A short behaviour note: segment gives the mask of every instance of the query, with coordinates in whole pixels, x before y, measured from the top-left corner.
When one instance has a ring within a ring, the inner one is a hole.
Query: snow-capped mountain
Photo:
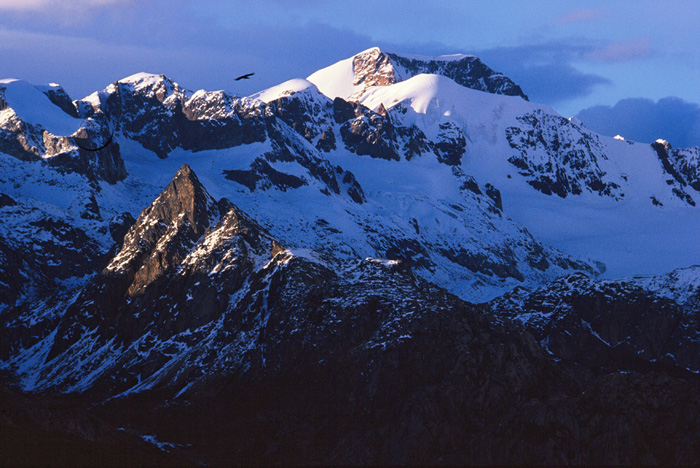
[[[436,57],[429,57],[413,55],[400,55],[389,52],[384,52],[375,47],[320,70],[306,78],[318,87],[323,94],[333,99],[339,97],[348,100],[356,100],[368,89],[395,84],[421,74],[427,74],[443,76],[452,80],[460,86],[490,93],[521,97],[528,100],[521,88],[504,75],[494,71],[487,66],[477,57],[460,54]]]
[[[650,146],[602,136],[540,104],[530,103],[518,85],[472,56],[419,57],[386,52],[373,48],[311,74],[241,98],[222,91],[188,91],[163,75],[138,73],[74,102],[59,85],[37,86],[18,80],[0,80],[0,337],[0,369],[26,390],[87,395],[116,426],[142,432],[156,420],[155,432],[167,430],[175,419],[185,426],[221,411],[239,415],[221,423],[232,437],[217,444],[210,428],[198,443],[175,429],[169,433],[189,460],[253,462],[283,460],[347,463],[429,461],[489,463],[547,459],[553,462],[608,463],[693,460],[698,433],[664,426],[662,412],[645,413],[646,406],[657,405],[692,418],[699,350],[697,313],[700,276],[696,268],[670,271],[700,262],[695,233],[700,227],[698,149],[675,149],[662,139]],[[604,420],[613,406],[633,398],[617,415],[632,427],[665,435],[640,448],[628,430],[622,443]],[[302,432],[303,443],[295,447],[275,445],[275,437],[302,421],[319,420],[325,411],[349,422],[330,427],[330,419]],[[586,447],[616,443],[635,448],[633,458],[595,457]],[[222,448],[261,420],[268,421],[236,449]],[[134,416],[133,405],[143,398],[168,401]],[[533,424],[551,436],[523,444]],[[375,432],[355,423],[368,413]],[[319,407],[310,410],[304,395],[312,395]],[[310,459],[301,447],[316,447]],[[277,396],[279,386],[296,390]]]

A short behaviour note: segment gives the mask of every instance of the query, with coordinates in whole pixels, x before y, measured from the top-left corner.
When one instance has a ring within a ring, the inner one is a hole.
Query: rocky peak
[[[130,88],[136,93],[144,95],[150,98],[155,98],[162,103],[169,97],[181,98],[187,93],[184,89],[163,74],[138,73],[119,80],[116,84],[121,86]]]
[[[527,101],[527,96],[523,93],[522,89],[506,76],[491,69],[475,56],[463,55],[455,55],[435,57],[413,56],[403,56],[395,53],[385,52],[376,47],[362,52],[353,57],[353,80],[352,85],[356,87],[361,86],[353,96],[360,96],[368,88],[374,86],[387,86],[421,74],[435,74],[447,77],[465,87],[495,94],[501,94],[521,97]]]
[[[157,217],[161,220],[171,220],[183,218],[185,222],[191,225],[195,231],[203,231],[209,224],[209,219],[214,201],[203,186],[194,172],[188,164],[183,164],[171,181],[149,209],[149,215]]]
[[[363,89],[373,86],[384,86],[396,83],[398,81],[392,62],[389,57],[378,48],[374,47],[353,57],[353,86],[363,86]]]
[[[317,86],[320,92],[332,99],[338,97],[348,100],[359,100],[370,87],[387,86],[424,74],[440,75],[449,78],[461,86],[494,94],[517,96],[528,100],[521,88],[506,76],[488,67],[477,57],[466,55],[453,55],[433,57],[395,54],[373,47],[318,71],[309,76],[307,80]]]
[[[655,152],[664,170],[671,178],[667,179],[666,183],[672,187],[672,193],[676,196],[690,205],[695,207],[696,203],[687,190],[687,186],[697,191],[700,191],[700,181],[698,167],[698,153],[697,148],[693,148],[686,150],[675,150],[668,141],[661,139],[657,139],[651,146]]]
[[[143,211],[134,225],[125,236],[123,246],[120,252],[109,264],[106,271],[125,276],[129,295],[136,295],[152,282],[183,259],[194,244],[221,215],[218,205],[202,185],[196,175],[188,165],[184,164],[176,174],[173,179],[153,203]]]

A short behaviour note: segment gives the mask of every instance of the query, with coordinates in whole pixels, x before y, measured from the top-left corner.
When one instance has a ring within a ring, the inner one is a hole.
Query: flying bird
[[[85,147],[79,144],[77,140],[74,139],[74,143],[80,148],[86,151],[96,152],[105,148],[112,142],[113,134],[110,134],[109,138],[108,138],[104,144],[96,148],[91,148]]]
[[[235,81],[238,81],[244,79],[251,79],[249,78],[255,74],[253,73],[249,73],[240,76],[236,78],[235,77]]]

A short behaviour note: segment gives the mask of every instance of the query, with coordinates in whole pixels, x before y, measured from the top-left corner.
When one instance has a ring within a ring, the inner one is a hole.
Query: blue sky
[[[625,119],[625,112],[645,112],[644,129],[623,127],[643,142],[668,135],[675,127],[664,125],[677,107],[684,119],[696,119],[687,128],[700,128],[700,39],[700,2],[690,1],[505,1],[404,1],[257,0],[253,1],[115,0],[0,0],[0,77],[18,77],[34,83],[59,82],[77,99],[115,80],[139,71],[165,74],[189,89],[223,89],[244,96],[291,78],[304,77],[322,67],[376,45],[398,52],[429,54],[467,53],[480,56],[489,66],[512,77],[534,101],[549,104],[563,115],[588,115],[587,125],[604,133],[615,132],[615,119]],[[700,136],[677,131],[669,140],[677,146],[700,145]],[[233,82],[233,77],[255,71],[251,81]],[[632,99],[637,106],[617,105],[620,101]],[[596,105],[596,112],[580,112]]]

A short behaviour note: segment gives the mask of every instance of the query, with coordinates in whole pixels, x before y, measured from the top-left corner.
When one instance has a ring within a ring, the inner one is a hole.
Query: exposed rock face
[[[680,151],[674,149],[666,142],[662,140],[658,140],[651,145],[655,151],[665,171],[671,178],[667,180],[667,184],[673,185],[672,193],[690,205],[695,206],[696,204],[692,197],[687,193],[686,188],[688,185],[696,191],[700,191],[700,181],[698,181],[698,171],[697,160],[698,148],[694,148]]]
[[[335,135],[331,127],[327,127],[321,134],[316,144],[316,148],[320,150],[325,152],[329,152],[337,148]]]
[[[447,122],[440,125],[440,131],[435,146],[439,161],[445,164],[456,166],[460,165],[462,157],[466,151],[466,140],[462,132],[457,125],[452,122]]]
[[[435,146],[418,127],[414,125],[408,126],[398,126],[396,129],[398,136],[403,139],[402,149],[407,160],[411,160],[413,157],[420,156],[427,153],[435,153]]]
[[[43,145],[43,132],[39,129],[33,126],[28,125],[22,121],[16,115],[12,115],[5,119],[0,129],[0,149],[5,153],[13,156],[24,161],[31,161],[39,159]],[[5,105],[0,96],[0,107]]]
[[[537,111],[518,118],[524,127],[511,127],[507,129],[507,138],[512,148],[518,152],[507,160],[526,178],[531,186],[548,195],[555,194],[563,198],[570,194],[579,195],[585,190],[618,199],[624,196],[617,183],[605,179],[605,173],[598,165],[598,158],[606,158],[595,135],[585,133],[575,124],[564,118],[547,114],[541,111]]]
[[[116,142],[98,151],[86,151],[80,148],[81,144],[89,149],[96,141],[107,141],[113,137],[103,120],[87,119],[80,127],[76,108],[62,88],[55,86],[44,87],[43,91],[39,88],[23,82],[18,82],[0,86],[0,109],[4,114],[0,128],[0,151],[24,161],[37,161],[42,160],[50,166],[64,173],[74,172],[84,175],[94,185],[103,180],[113,184],[124,179],[127,174]],[[20,89],[16,92],[28,99],[38,100],[36,94],[40,96],[39,101],[46,100],[43,104],[46,112],[54,111],[56,106],[70,117],[75,129],[74,133],[54,135],[39,123],[24,121],[5,100],[8,86]]]
[[[675,174],[674,177],[678,176],[682,177],[683,183],[688,185],[697,191],[700,191],[700,148],[696,147],[687,149],[675,149],[659,148],[655,142],[652,146],[656,148],[658,153],[665,153],[668,155],[666,161],[672,164],[672,174]]]
[[[521,88],[505,76],[492,70],[476,57],[472,56],[452,57],[429,59],[405,57],[394,53],[385,53],[376,47],[353,57],[353,85],[362,87],[358,94],[370,86],[387,86],[423,73],[436,74],[448,77],[457,83],[465,87],[495,94],[501,94],[521,97],[528,100]]]
[[[531,293],[519,289],[498,299],[492,305],[494,312],[522,323],[557,358],[587,366],[639,372],[655,368],[677,375],[700,371],[700,340],[696,333],[688,330],[698,330],[699,308],[688,301],[681,304],[633,281],[596,281],[584,275],[575,275],[554,282]],[[692,294],[698,296],[697,288]]]
[[[450,78],[460,85],[470,88],[495,94],[501,94],[513,96],[520,96],[527,101],[527,96],[523,93],[522,89],[506,76],[494,71],[483,63],[479,58],[472,56],[465,56],[456,60],[426,60],[410,58],[388,52],[387,57],[408,71],[412,77],[422,73],[438,74]]]
[[[245,362],[230,366],[231,375],[214,377],[216,393],[194,393],[185,400],[139,416],[143,423],[169,424],[169,438],[192,443],[190,450],[213,464],[227,462],[304,463],[309,461],[336,464],[431,464],[437,461],[453,464],[565,463],[682,463],[699,455],[696,443],[700,438],[697,420],[696,382],[653,371],[620,373],[554,362],[540,345],[515,323],[501,323],[488,314],[411,276],[400,264],[386,265],[368,260],[351,269],[352,282],[324,267],[296,258],[269,277],[271,293],[267,298],[269,315],[261,322],[254,302],[241,302],[245,309],[223,324],[234,336],[244,330],[256,338],[246,349]],[[105,414],[120,414],[132,404],[128,399],[107,405]],[[201,437],[186,439],[194,426]]]
[[[318,137],[323,128],[328,130],[332,135],[332,130],[329,130],[329,125],[332,125],[333,117],[332,105],[330,101],[318,95],[306,95],[303,93],[296,93],[289,97],[283,97],[269,103],[269,111],[292,128],[295,131],[304,137],[307,141],[312,142]],[[327,134],[323,139],[326,140],[332,137]]]
[[[78,111],[72,100],[63,87],[55,85],[48,85],[43,91],[50,101],[60,108],[65,112],[72,117],[78,117]]]
[[[154,339],[164,345],[150,357],[155,371],[169,361],[166,350],[174,336],[209,325],[227,310],[229,295],[238,292],[263,259],[269,260],[272,239],[253,221],[226,200],[214,201],[189,167],[185,164],[152,205],[145,209],[126,235],[121,249],[108,265],[83,291],[66,313],[49,355],[58,358],[59,368],[70,369],[82,357],[69,351],[78,343],[83,352],[93,353],[109,343],[114,343],[113,352],[121,348],[123,373],[100,383],[107,388],[125,390],[133,385],[134,372],[143,364],[138,357],[142,346]],[[65,389],[78,384],[96,369],[79,365],[82,370],[60,378]],[[98,336],[85,335],[85,325],[97,329]],[[48,379],[56,370],[48,370]]]
[[[103,91],[77,104],[84,118],[101,114],[106,116],[113,129],[136,141],[163,158],[176,148],[198,151],[227,148],[250,143],[264,141],[266,137],[266,124],[259,106],[247,100],[236,98],[219,91],[190,93],[164,76],[144,75],[115,82]]]
[[[195,243],[221,214],[219,207],[202,186],[188,165],[184,165],[154,203],[144,211],[125,236],[121,249],[101,274],[95,278],[94,287],[89,288],[82,294],[92,298],[77,301],[73,308],[68,310],[68,316],[74,315],[74,320],[79,323],[81,319],[101,320],[88,312],[91,308],[80,307],[81,302],[99,303],[104,317],[113,319],[119,316],[121,304],[126,297],[135,300],[133,308],[146,307],[149,298],[142,297],[150,285],[169,273],[184,259]],[[54,352],[63,351],[60,343],[70,339],[70,331],[66,330],[57,341]],[[101,296],[93,297],[95,291],[101,291]],[[229,205],[224,201],[221,206],[224,210]]]
[[[114,184],[126,178],[127,174],[123,159],[121,157],[119,144],[115,142],[111,142],[104,148],[97,151],[92,151],[79,148],[70,152],[65,152],[57,154],[47,160],[48,165],[62,172],[68,173],[72,172],[85,175],[89,181],[95,185],[103,180],[111,184]]]
[[[391,59],[385,54],[375,48],[365,53],[356,55],[353,60],[353,72],[354,76],[353,85],[357,87],[361,85],[366,88],[372,86],[385,86],[396,83],[397,79]]]
[[[110,219],[109,226],[110,234],[115,243],[121,246],[124,240],[125,235],[127,234],[130,228],[134,225],[136,221],[131,214],[127,212],[123,212]]]
[[[35,387],[82,392],[86,403],[99,402],[89,416],[103,421],[107,447],[133,443],[109,439],[114,427],[128,427],[132,434],[157,434],[180,460],[210,463],[430,464],[590,463],[690,463],[700,454],[698,380],[681,366],[699,366],[695,344],[684,330],[697,328],[697,316],[681,315],[664,301],[648,300],[623,285],[602,288],[584,276],[574,276],[533,294],[524,312],[537,317],[560,317],[549,326],[533,327],[516,310],[518,292],[488,307],[471,305],[414,275],[411,269],[430,266],[430,254],[409,239],[397,240],[386,251],[391,260],[368,258],[361,261],[328,263],[290,251],[226,199],[215,201],[186,164],[128,231],[119,252],[99,275],[89,281],[64,315],[57,314],[48,328],[15,329],[14,346],[28,335],[48,334],[49,348],[40,347]],[[594,340],[611,340],[632,328],[627,344],[638,354],[599,351]],[[656,365],[650,360],[676,352],[676,362]],[[343,184],[352,185],[353,173],[336,170]],[[80,424],[66,433],[91,440]],[[486,264],[495,275],[514,275]],[[564,326],[580,317],[582,326]],[[692,293],[684,303],[700,302]],[[49,417],[67,421],[59,412]],[[160,403],[143,405],[151,397]],[[118,224],[130,223],[127,215]]]
[[[359,155],[367,155],[377,158],[391,160],[399,160],[400,158],[393,143],[394,133],[393,126],[388,121],[377,114],[371,114],[368,116],[360,116],[353,120],[347,122],[341,126],[340,133],[347,148]]]
[[[251,191],[258,189],[265,190],[274,187],[284,191],[290,188],[298,188],[306,184],[306,181],[298,177],[278,171],[273,168],[263,159],[257,158],[251,165],[249,170],[228,170],[224,171],[227,178],[247,187]]]
[[[497,209],[503,210],[501,194],[499,190],[492,185],[488,183],[485,186],[485,192],[488,197],[492,199]]]
[[[358,103],[345,101],[341,98],[335,98],[333,102],[333,117],[335,122],[340,125],[339,132],[347,149],[359,155],[367,155],[377,158],[391,160],[400,160],[400,155],[398,151],[397,132],[386,111],[382,114],[372,111]]]

